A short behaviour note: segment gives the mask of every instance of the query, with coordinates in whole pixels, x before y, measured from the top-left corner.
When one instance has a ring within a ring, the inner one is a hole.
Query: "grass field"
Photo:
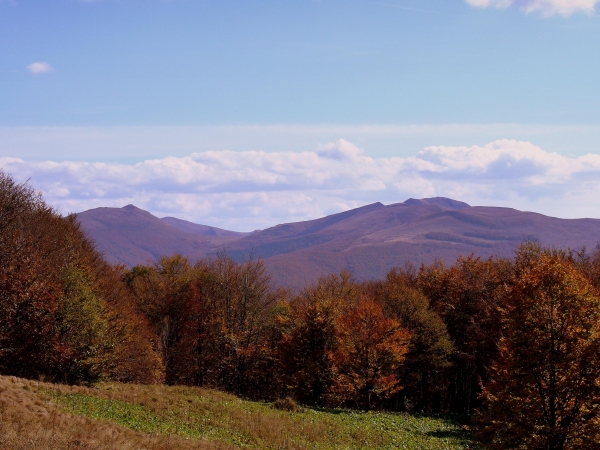
[[[270,404],[246,401],[218,391],[197,388],[131,385],[104,383],[91,388],[57,385],[8,377],[0,377],[0,449],[189,449],[193,448],[212,449],[247,448],[286,449],[469,449],[476,448],[460,425],[448,418],[401,414],[336,410],[320,410],[304,408],[291,412],[276,409]]]

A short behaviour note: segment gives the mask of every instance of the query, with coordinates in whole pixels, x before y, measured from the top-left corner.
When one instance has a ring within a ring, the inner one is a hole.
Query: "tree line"
[[[192,262],[179,255],[161,257],[155,264],[130,268],[108,265],[80,229],[74,216],[61,217],[31,188],[0,172],[0,373],[74,383],[114,380],[126,382],[181,384],[217,388],[249,398],[266,401],[289,398],[304,405],[429,413],[451,413],[468,415],[477,439],[490,448],[576,449],[600,447],[600,252],[548,250],[535,243],[523,243],[512,258],[461,257],[451,267],[440,263],[391,269],[384,280],[358,282],[347,272],[322,278],[298,293],[274,287],[260,259],[237,262],[223,253],[212,259]]]

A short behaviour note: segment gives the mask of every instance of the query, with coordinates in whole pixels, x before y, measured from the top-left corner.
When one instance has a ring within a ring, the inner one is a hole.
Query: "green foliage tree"
[[[113,338],[110,334],[108,310],[104,300],[95,294],[91,288],[91,284],[80,268],[72,266],[66,270],[65,276],[64,293],[59,302],[55,317],[55,327],[61,343],[69,349],[71,356],[69,365],[65,370],[64,378],[70,382],[99,379],[106,370],[107,361],[114,349]]]

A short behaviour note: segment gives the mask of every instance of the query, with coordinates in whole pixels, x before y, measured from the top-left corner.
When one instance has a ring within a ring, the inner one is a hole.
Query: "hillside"
[[[315,220],[279,225],[249,234],[232,232],[170,218],[159,219],[144,211],[131,205],[121,208],[100,208],[82,212],[78,216],[84,229],[110,261],[133,265],[152,261],[162,254],[182,253],[193,260],[209,256],[222,249],[238,260],[252,256],[262,258],[277,283],[285,286],[299,288],[326,274],[349,270],[359,279],[380,278],[392,267],[408,263],[431,263],[436,257],[450,264],[460,255],[511,256],[516,246],[524,240],[538,240],[544,245],[565,248],[595,247],[600,240],[600,219],[560,219],[508,208],[488,207],[473,207],[465,203],[443,198],[430,198],[388,205],[377,203]]]
[[[267,449],[338,449],[414,448],[425,449],[458,449],[475,448],[465,431],[453,420],[441,417],[373,412],[369,413],[341,410],[330,411],[310,409],[299,409],[293,412],[276,409],[270,404],[245,401],[231,395],[209,389],[181,387],[130,385],[107,383],[99,384],[92,388],[58,385],[9,377],[0,376],[0,449],[169,449],[230,449],[234,448]]]
[[[194,259],[202,257],[234,240],[240,239],[246,234],[227,231],[212,227],[197,224],[173,218],[166,218],[160,219],[147,212],[132,205],[121,208],[98,208],[78,214],[78,218],[85,232],[92,237],[109,262],[125,264],[129,266],[151,262],[161,255],[170,255],[174,253],[181,253]]]

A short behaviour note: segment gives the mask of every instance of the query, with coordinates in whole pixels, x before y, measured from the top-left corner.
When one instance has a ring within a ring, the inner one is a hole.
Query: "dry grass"
[[[133,390],[131,385],[107,383],[94,388],[74,386],[43,386],[50,398],[64,406],[67,410],[99,419],[110,417],[132,428],[151,433],[169,433],[190,439],[202,437],[217,442],[225,442],[235,446],[262,448],[282,448],[297,449],[311,447],[310,443],[325,441],[330,434],[339,434],[339,426],[326,420],[312,421],[308,427],[304,417],[275,409],[265,404],[245,401],[220,391],[182,386],[138,385]]]
[[[39,395],[39,389],[57,389],[59,386],[16,378],[0,376],[0,449],[21,450],[56,450],[60,449],[79,450],[97,450],[130,449],[134,450],[185,449],[231,449],[231,445],[209,442],[201,440],[191,441],[172,436],[152,435],[129,429],[107,421],[99,421],[62,412],[50,398]],[[65,388],[76,391],[82,388]]]
[[[113,383],[103,383],[93,387],[65,386],[0,376],[0,449],[198,449],[255,448],[289,449],[390,448],[425,449],[458,449],[475,448],[458,424],[442,418],[412,416],[388,413],[366,413],[347,411],[323,411],[296,407],[278,409],[275,405],[246,401],[218,391],[180,386],[132,385]]]

